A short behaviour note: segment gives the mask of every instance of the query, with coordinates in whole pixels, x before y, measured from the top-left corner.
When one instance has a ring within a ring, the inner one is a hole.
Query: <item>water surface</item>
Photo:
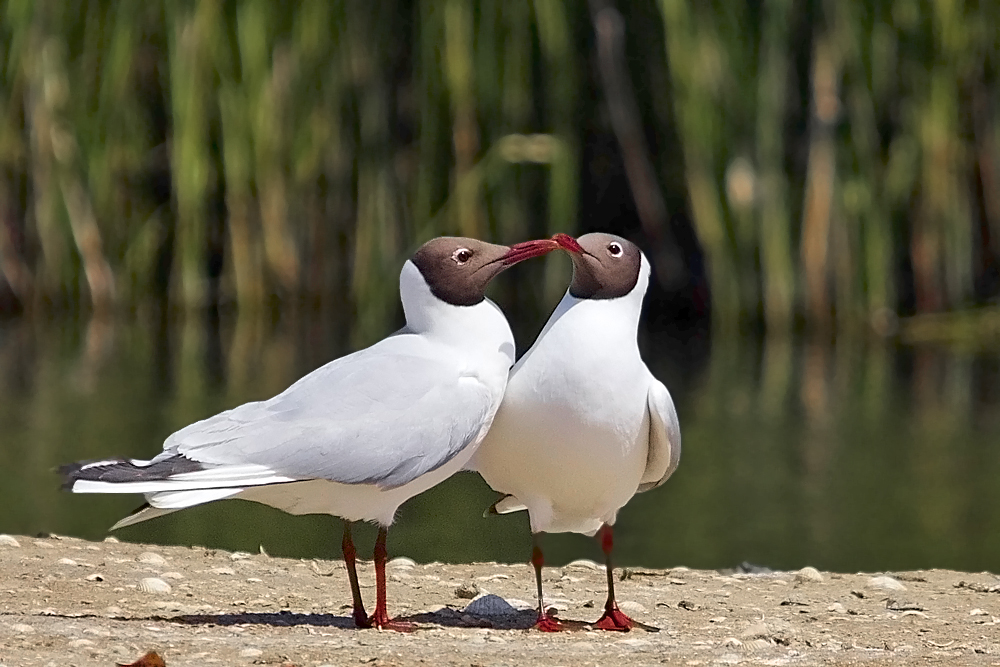
[[[685,445],[679,471],[663,487],[635,498],[620,514],[616,536],[619,562],[639,566],[731,567],[745,561],[777,568],[817,567],[843,571],[941,567],[996,571],[1000,565],[1000,356],[995,352],[959,352],[936,348],[903,348],[865,340],[813,343],[807,341],[678,339],[675,333],[644,331],[641,337],[646,361],[676,396]],[[352,348],[350,327],[303,318],[268,321],[211,316],[182,318],[159,314],[112,322],[11,320],[0,325],[0,532],[31,534],[51,532],[101,540],[110,525],[141,503],[141,497],[74,495],[61,492],[54,468],[67,461],[123,455],[148,459],[160,450],[167,435],[191,422],[247,401],[270,397],[307,372]],[[424,561],[525,560],[530,547],[524,515],[484,518],[481,513],[497,496],[475,475],[466,472],[404,505],[390,536],[390,551]],[[330,517],[295,517],[247,502],[226,500],[121,530],[121,539],[177,544],[198,544],[303,557],[339,555],[340,522]],[[600,556],[594,541],[576,534],[546,536],[548,562]],[[375,531],[360,530],[359,549],[368,553]],[[542,321],[520,327],[527,343]]]

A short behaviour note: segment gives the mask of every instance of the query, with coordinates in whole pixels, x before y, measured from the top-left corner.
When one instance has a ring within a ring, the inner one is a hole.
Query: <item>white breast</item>
[[[473,465],[495,490],[514,495],[529,511],[533,531],[594,533],[602,523],[613,523],[618,510],[636,493],[647,459],[649,429],[647,399],[650,375],[639,355],[635,339],[637,309],[623,299],[610,301],[577,300],[566,296],[533,347],[515,367],[492,428],[474,458]]]

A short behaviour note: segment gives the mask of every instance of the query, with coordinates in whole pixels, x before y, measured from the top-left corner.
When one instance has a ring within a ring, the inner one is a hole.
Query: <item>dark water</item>
[[[678,473],[660,489],[636,497],[620,514],[616,539],[620,563],[649,566],[730,567],[745,560],[782,569],[810,565],[842,571],[936,567],[1000,570],[1000,356],[995,352],[964,353],[932,348],[897,348],[861,339],[826,343],[743,340],[681,343],[668,334],[645,332],[642,337],[647,362],[676,396],[685,448]],[[101,539],[110,525],[142,501],[134,496],[74,496],[60,491],[54,469],[63,462],[122,454],[147,459],[160,450],[164,437],[188,423],[249,400],[269,397],[308,371],[349,349],[350,331],[331,324],[204,317],[180,321],[160,314],[107,324],[65,321],[0,323],[0,532],[31,534],[49,532]],[[496,497],[476,476],[466,473],[405,504],[390,535],[390,551],[424,561],[525,560],[529,546],[526,518],[516,515],[483,519],[482,512]],[[305,557],[338,555],[340,523],[329,517],[293,517],[248,502],[228,501],[189,510],[119,532],[126,540],[206,545]],[[548,536],[547,556],[552,563],[598,555],[596,544],[581,535]],[[359,548],[367,552],[374,534],[362,530]]]

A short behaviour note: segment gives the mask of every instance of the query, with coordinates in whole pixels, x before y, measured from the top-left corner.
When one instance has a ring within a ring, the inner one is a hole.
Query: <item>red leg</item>
[[[387,556],[386,544],[387,528],[380,527],[377,537],[374,552],[374,558],[376,574],[377,601],[375,611],[369,620],[369,627],[374,627],[380,630],[387,629],[403,632],[413,631],[417,628],[414,624],[390,619],[387,612],[386,595],[386,580],[385,571]]]
[[[353,617],[357,628],[371,628],[361,595],[359,582],[356,567],[356,550],[353,542],[351,529],[352,522],[344,520],[344,533],[342,543],[342,550],[349,577],[353,600]]]
[[[613,570],[611,558],[611,554],[613,547],[613,531],[610,525],[605,524],[598,533],[606,560],[608,591],[608,596],[605,606],[605,611],[603,615],[594,625],[596,629],[616,631],[630,631],[635,624],[633,620],[619,610],[615,599]]]
[[[556,632],[561,631],[563,627],[558,620],[551,616],[546,614],[543,602],[542,583],[542,569],[544,562],[542,551],[538,542],[538,536],[533,534],[533,548],[531,561],[535,571],[537,588],[538,606],[538,618],[534,627],[543,632]]]

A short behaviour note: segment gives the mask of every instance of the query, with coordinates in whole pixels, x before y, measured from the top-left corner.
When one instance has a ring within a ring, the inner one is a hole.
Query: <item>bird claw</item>
[[[390,619],[385,612],[379,613],[378,611],[367,620],[366,628],[374,628],[380,631],[385,630],[389,630],[399,632],[412,632],[417,629],[417,625],[413,623],[404,621]]]

